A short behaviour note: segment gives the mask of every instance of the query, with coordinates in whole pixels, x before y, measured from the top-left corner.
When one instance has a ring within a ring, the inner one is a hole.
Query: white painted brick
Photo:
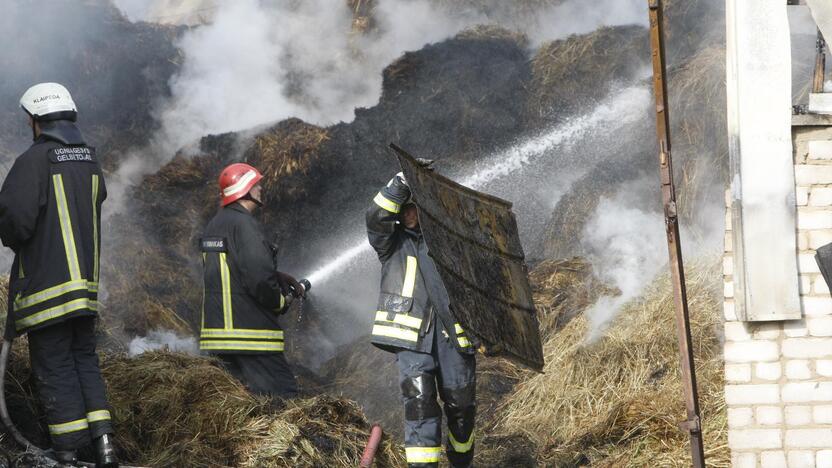
[[[730,428],[740,428],[752,425],[754,421],[753,416],[753,410],[748,407],[741,407],[737,408],[728,408],[727,414],[728,416],[728,423]]]
[[[726,342],[724,349],[725,362],[741,363],[746,362],[762,362],[779,360],[780,356],[779,347],[777,341],[748,341],[744,342]],[[805,340],[808,338],[791,338],[784,341],[795,340]],[[792,356],[795,357],[804,357],[802,356]]]
[[[725,364],[725,380],[734,383],[747,383],[751,381],[751,364]]]
[[[828,184],[832,183],[832,166],[801,164],[795,166],[795,177],[797,185],[803,186],[823,184]]]
[[[832,355],[832,341],[822,338],[789,338],[782,341],[782,355],[788,358],[820,358]]]
[[[733,429],[728,432],[729,447],[733,450],[762,449],[774,449],[781,448],[783,444],[780,429]]]
[[[821,405],[813,407],[813,419],[816,424],[832,424],[832,406],[828,405]]]
[[[809,250],[809,237],[808,232],[802,231],[798,233],[797,239],[798,251]]]
[[[813,316],[830,315],[832,312],[832,298],[828,297],[800,297],[803,313],[807,316]]]
[[[808,158],[811,160],[828,160],[832,159],[832,141],[814,140],[808,142]]]
[[[820,317],[813,317],[806,320],[810,335],[817,337],[827,337],[832,336],[832,316],[824,316]],[[832,340],[829,340],[828,346],[832,349]]]
[[[738,319],[736,314],[735,305],[733,300],[726,300],[723,304],[723,309],[724,317],[726,321],[737,321]]]
[[[826,377],[832,377],[832,360],[817,360],[815,363],[816,372],[820,375]]]
[[[816,275],[813,281],[813,290],[814,294],[822,295],[826,295],[830,294],[830,291],[828,285],[824,279],[822,275]]]
[[[724,336],[727,341],[734,341],[734,342],[751,340],[752,336],[747,329],[747,326],[745,322],[724,322]]]
[[[812,407],[808,406],[785,406],[785,418],[787,426],[802,426],[811,424],[813,419]]]
[[[724,242],[724,248],[725,252],[733,252],[733,238],[731,233],[727,232],[725,235]]]
[[[800,337],[808,335],[808,328],[804,320],[795,320],[793,321],[787,321],[783,323],[784,334],[788,337]]]
[[[805,360],[791,360],[786,363],[786,377],[790,380],[802,380],[810,378],[812,374],[811,370],[809,366],[809,361]]]
[[[817,428],[813,429],[787,429],[785,439],[786,447],[791,448],[827,448],[832,446],[832,428]]]
[[[776,381],[781,377],[782,373],[781,364],[778,362],[773,362],[771,363],[757,363],[755,366],[755,375],[758,379],[770,381]]]
[[[780,402],[780,386],[776,384],[758,384],[754,385],[725,385],[725,399],[727,404],[732,406],[762,404],[776,404]]]
[[[813,451],[789,451],[788,456],[788,468],[814,468],[815,459],[815,455]],[[764,463],[762,466],[767,467]]]
[[[832,242],[832,230],[812,230],[807,233],[808,239],[808,245],[810,250],[816,250],[820,247]]]
[[[807,206],[809,199],[809,187],[803,186],[797,186],[795,196],[796,194],[796,206]]]
[[[724,297],[727,298],[733,298],[734,294],[733,281],[725,281],[724,284]]]
[[[832,205],[832,188],[822,187],[813,187],[810,193],[809,206],[818,207],[823,207]]]
[[[817,452],[816,468],[832,468],[832,450],[822,450]]]
[[[803,230],[832,229],[832,212],[821,210],[813,210],[801,208],[798,209],[797,220],[798,229]]]
[[[753,324],[753,335],[754,339],[763,340],[774,340],[780,338],[781,326],[780,322],[764,322]]]
[[[733,275],[733,257],[729,255],[727,255],[723,257],[723,274],[728,276]]]
[[[810,450],[789,450],[789,461],[788,468],[814,468],[815,464],[815,453]],[[763,466],[766,466],[764,462]]]
[[[761,406],[756,409],[755,415],[756,415],[755,419],[758,424],[767,426],[772,425],[780,425],[783,420],[782,408],[778,406]]]
[[[732,215],[731,210],[726,211],[725,226],[726,231],[732,231]]]
[[[812,402],[827,402],[832,401],[832,382],[803,382],[799,383],[791,382],[783,385],[782,390],[782,395],[783,401],[788,403],[793,402],[803,403]]]
[[[814,257],[814,253],[800,253],[798,256],[798,269],[801,274],[819,273],[820,271]]]
[[[810,295],[812,291],[812,285],[811,276],[807,275],[799,275],[799,293],[802,295]]]
[[[750,452],[741,452],[739,453],[732,453],[732,459],[731,464],[732,468],[757,468],[757,458],[756,453]]]

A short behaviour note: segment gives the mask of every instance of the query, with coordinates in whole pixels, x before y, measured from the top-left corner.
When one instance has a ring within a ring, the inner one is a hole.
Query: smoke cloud
[[[128,347],[128,356],[133,357],[151,351],[162,351],[178,352],[195,355],[199,354],[196,339],[192,337],[182,337],[171,331],[165,330],[155,330],[150,332],[144,337],[136,337],[131,340]]]

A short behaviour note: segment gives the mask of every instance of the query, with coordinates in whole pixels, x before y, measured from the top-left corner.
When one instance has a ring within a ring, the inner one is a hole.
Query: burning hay
[[[579,106],[586,106],[585,97],[592,96],[600,99],[619,81],[632,79],[637,71],[646,64],[648,45],[644,28],[636,26],[626,27],[606,27],[586,35],[577,35],[543,45],[532,60],[533,81],[528,106],[532,115],[545,116],[554,110],[559,114],[565,111],[577,111]]]
[[[595,343],[586,343],[587,321],[583,316],[574,319],[559,332],[548,337],[545,347],[546,363],[545,374],[537,375],[521,382],[499,410],[496,431],[506,434],[521,434],[530,438],[538,447],[538,461],[551,466],[597,465],[604,466],[690,466],[687,437],[675,426],[685,415],[678,370],[678,359],[672,298],[669,277],[664,276],[657,279],[645,292],[642,298],[633,301],[624,308],[606,336]],[[728,466],[729,458],[726,441],[726,420],[722,390],[723,383],[721,349],[718,330],[721,319],[721,292],[710,279],[719,276],[716,270],[699,265],[690,269],[687,284],[704,426],[705,444],[710,466]]]

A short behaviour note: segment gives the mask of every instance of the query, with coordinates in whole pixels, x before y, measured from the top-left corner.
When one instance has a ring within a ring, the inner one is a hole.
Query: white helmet
[[[75,121],[77,117],[77,108],[68,90],[63,86],[57,83],[42,83],[33,86],[26,91],[20,100],[20,107],[36,121],[67,120]]]

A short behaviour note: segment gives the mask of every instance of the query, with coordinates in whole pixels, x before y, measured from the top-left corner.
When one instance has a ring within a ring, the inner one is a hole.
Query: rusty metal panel
[[[538,371],[543,369],[543,353],[539,327],[516,221],[509,202],[472,190],[434,172],[421,167],[414,157],[392,144],[419,209],[421,230],[447,290],[457,319],[466,330],[481,341],[487,354],[500,355]]]

